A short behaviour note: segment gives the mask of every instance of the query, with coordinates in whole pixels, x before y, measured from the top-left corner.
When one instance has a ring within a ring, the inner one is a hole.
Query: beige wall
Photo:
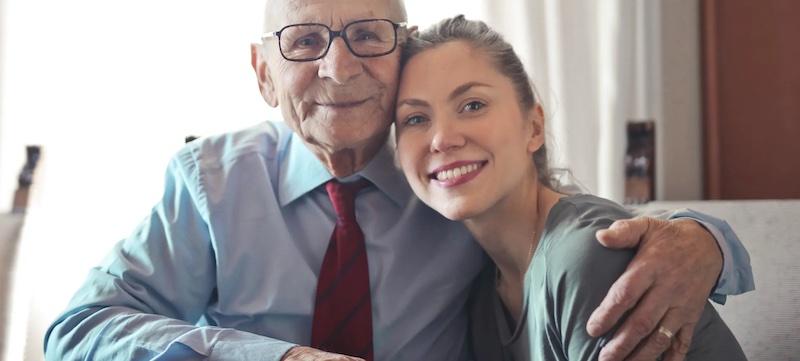
[[[662,92],[656,101],[660,106],[660,112],[657,145],[657,198],[661,200],[674,200],[701,199],[703,178],[702,165],[702,127],[700,50],[700,7],[699,0],[664,0],[659,2],[661,28],[659,53],[660,65],[656,68],[658,72],[655,76],[660,78]]]
[[[5,55],[4,49],[5,31],[5,18],[6,14],[5,7],[5,0],[0,0],[0,140],[3,140],[3,103],[2,105],[4,83],[3,80],[4,59]],[[4,186],[5,178],[2,171],[6,165],[3,161],[5,158],[3,157],[2,150],[0,150],[0,192],[3,192],[7,189]],[[10,196],[5,196],[7,197],[0,196],[0,202],[8,200]],[[0,204],[0,212],[4,212],[8,209]]]

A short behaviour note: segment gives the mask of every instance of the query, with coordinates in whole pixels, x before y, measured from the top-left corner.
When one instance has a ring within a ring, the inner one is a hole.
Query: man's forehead
[[[312,6],[325,2],[325,0],[283,0],[285,3],[285,10],[291,13],[297,13],[305,7]],[[282,0],[277,0],[278,3]]]
[[[269,0],[267,10],[267,21],[273,28],[301,22],[313,22],[325,24],[332,26],[340,26],[351,21],[368,18],[387,18],[397,21],[405,21],[404,11],[402,1],[398,0]]]

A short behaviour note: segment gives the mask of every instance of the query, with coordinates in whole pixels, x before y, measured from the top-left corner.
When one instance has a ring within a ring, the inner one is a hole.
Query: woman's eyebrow
[[[448,98],[451,101],[456,98],[465,93],[474,87],[492,87],[489,85],[484,83],[478,82],[469,82],[459,86],[452,91]]]
[[[469,82],[459,86],[454,89],[448,97],[449,102],[450,101],[462,95],[474,87],[491,87],[491,85],[479,82]],[[397,101],[397,107],[405,105],[423,107],[430,107],[430,104],[426,101],[421,99],[413,98],[408,98]]]
[[[427,101],[419,99],[413,98],[406,98],[408,99],[403,99],[399,101],[398,100],[397,107],[399,107],[405,105],[421,107],[430,107],[429,103]]]

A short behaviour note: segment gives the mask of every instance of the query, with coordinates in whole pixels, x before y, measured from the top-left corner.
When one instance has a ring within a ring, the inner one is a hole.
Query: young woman
[[[493,261],[493,265],[480,276],[471,300],[471,331],[474,355],[479,360],[596,360],[609,335],[595,339],[586,333],[586,322],[615,279],[619,277],[633,256],[633,251],[605,249],[595,240],[595,231],[609,226],[614,220],[632,217],[624,208],[610,201],[589,195],[563,193],[548,167],[545,143],[545,120],[521,62],[509,44],[482,22],[470,21],[460,16],[442,22],[410,40],[406,47],[396,112],[397,147],[400,164],[414,192],[428,205],[451,220],[462,220]],[[732,334],[709,304],[703,312],[687,360],[745,360],[743,353]]]

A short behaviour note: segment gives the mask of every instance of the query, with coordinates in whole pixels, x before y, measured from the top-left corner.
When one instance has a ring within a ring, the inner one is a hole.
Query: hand
[[[360,358],[343,355],[321,351],[310,347],[300,346],[296,346],[287,351],[284,355],[281,361],[365,361]]]
[[[587,330],[590,335],[597,337],[609,331],[628,310],[633,309],[600,354],[600,361],[621,360],[653,360],[666,351],[664,361],[683,361],[688,351],[696,324],[722,269],[722,254],[713,236],[695,221],[686,219],[667,221],[646,217],[639,217],[629,220],[616,221],[606,230],[598,231],[596,236],[602,245],[611,248],[640,248],[623,274],[612,286],[601,304],[592,314],[587,325]],[[663,327],[670,332],[659,332],[659,327]]]

